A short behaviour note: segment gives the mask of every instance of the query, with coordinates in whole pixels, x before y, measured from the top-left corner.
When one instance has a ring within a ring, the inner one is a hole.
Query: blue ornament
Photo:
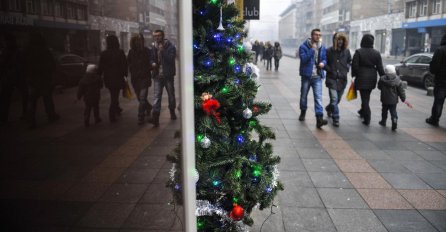
[[[241,83],[240,79],[235,79],[234,82],[235,84],[239,85]]]
[[[244,143],[245,139],[243,135],[239,134],[238,136],[237,134],[236,141],[240,144]]]
[[[258,177],[253,177],[252,182],[253,183],[259,183],[260,182],[260,178]]]
[[[219,186],[221,182],[217,180],[215,180],[212,182],[215,187]]]
[[[258,155],[250,155],[249,160],[252,162],[257,162],[258,161],[257,156]]]
[[[229,43],[230,43],[234,40],[230,37],[225,40]]]
[[[268,193],[271,193],[273,189],[271,186],[269,186],[264,190]]]
[[[204,66],[208,67],[208,68],[212,66],[212,60],[208,58],[209,59],[204,60],[203,62]]]
[[[197,46],[199,45],[194,44],[193,47],[196,49],[200,48]]]
[[[252,73],[252,68],[251,67],[247,67],[246,69],[246,73],[247,75],[251,75]]]
[[[213,38],[218,42],[220,42],[222,38],[222,37],[221,33],[217,33],[213,35]]]
[[[241,70],[241,66],[237,64],[238,65],[234,65],[234,72],[239,73]]]
[[[177,184],[174,186],[175,190],[180,190],[181,186],[178,184]]]

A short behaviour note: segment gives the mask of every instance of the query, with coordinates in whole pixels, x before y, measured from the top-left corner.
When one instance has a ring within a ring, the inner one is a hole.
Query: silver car
[[[426,88],[434,86],[434,75],[429,72],[429,65],[432,59],[433,53],[419,53],[408,57],[401,61],[400,64],[395,65],[397,73],[402,80],[412,83],[422,84],[424,88]]]

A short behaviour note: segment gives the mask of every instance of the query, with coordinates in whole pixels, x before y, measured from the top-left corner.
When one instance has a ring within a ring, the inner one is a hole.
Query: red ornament
[[[236,204],[234,204],[234,206],[230,214],[230,216],[233,220],[238,221],[243,219],[244,215],[244,209],[240,206]]]
[[[220,122],[221,124],[220,113],[215,111],[220,108],[220,104],[217,100],[213,99],[208,99],[204,101],[202,105],[202,108],[206,113],[209,117],[211,115],[215,117],[219,124]]]
[[[254,113],[258,113],[260,109],[258,106],[253,106],[252,110]]]

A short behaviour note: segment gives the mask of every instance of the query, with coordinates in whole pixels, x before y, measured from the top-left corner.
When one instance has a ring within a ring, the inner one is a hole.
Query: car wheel
[[[423,80],[424,88],[427,89],[430,87],[433,87],[434,85],[434,79],[432,75],[429,74],[425,75],[425,76]]]

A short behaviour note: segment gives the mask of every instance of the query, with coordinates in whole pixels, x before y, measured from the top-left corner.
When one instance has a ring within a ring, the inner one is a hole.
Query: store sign
[[[30,18],[25,17],[20,15],[0,15],[0,25],[6,24],[13,25],[31,26],[34,25],[34,20]]]
[[[243,5],[243,15],[245,20],[259,20],[260,18],[260,0],[244,0]]]

